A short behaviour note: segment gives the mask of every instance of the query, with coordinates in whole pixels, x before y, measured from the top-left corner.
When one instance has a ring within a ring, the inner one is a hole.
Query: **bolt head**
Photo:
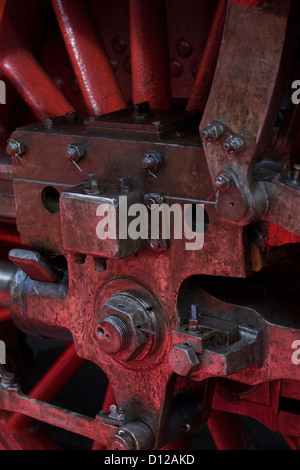
[[[147,310],[149,306],[147,302],[141,297],[136,296],[136,294],[129,295],[125,292],[121,292],[112,296],[102,308],[99,312],[96,323],[96,330],[95,335],[97,340],[101,342],[101,348],[106,348],[106,352],[110,353],[108,349],[117,351],[111,354],[118,355],[118,359],[122,361],[129,361],[134,360],[141,355],[148,354],[148,348],[152,341],[152,336],[141,327],[144,325],[154,331],[155,329],[152,310],[150,315]],[[115,331],[110,327],[109,331],[107,322],[114,323]],[[101,330],[97,331],[99,327],[103,329],[104,336]],[[107,333],[111,338],[104,338]],[[109,320],[113,317],[114,321]],[[112,346],[108,346],[111,342]]]
[[[102,350],[110,354],[118,353],[124,350],[127,346],[130,338],[130,334],[126,325],[119,317],[110,315],[98,321],[96,327],[96,337],[100,346]]]
[[[215,184],[215,187],[221,191],[225,191],[231,188],[233,183],[233,181],[231,175],[226,173],[223,173],[217,177]]]
[[[66,156],[67,160],[73,160],[77,161],[85,156],[85,150],[82,144],[76,143],[72,144],[69,144],[66,151]]]
[[[222,137],[225,131],[224,127],[221,122],[213,121],[212,123],[208,124],[208,126],[201,131],[200,134],[202,141],[206,142],[210,142],[215,141]]]
[[[155,150],[151,150],[145,154],[143,161],[142,166],[144,169],[153,170],[157,171],[160,167],[163,162],[163,157],[161,153]]]
[[[23,155],[26,151],[26,146],[25,142],[21,139],[9,139],[8,142],[8,144],[6,148],[6,151],[8,155]]]
[[[169,363],[173,371],[178,375],[186,377],[190,375],[196,369],[200,362],[195,351],[192,346],[187,343],[183,343],[174,346],[169,355]]]
[[[227,154],[231,154],[238,153],[244,146],[244,141],[242,137],[237,135],[229,134],[227,138],[223,143],[223,148]]]

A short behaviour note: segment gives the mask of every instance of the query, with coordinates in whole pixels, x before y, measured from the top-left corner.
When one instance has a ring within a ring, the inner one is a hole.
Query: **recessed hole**
[[[232,208],[234,207],[234,203],[232,202],[228,205]]]
[[[188,424],[183,424],[182,426],[182,430],[185,432],[189,432],[191,430],[191,426]]]
[[[104,330],[101,328],[100,327],[97,331],[98,334],[101,338],[104,334]]]
[[[104,337],[108,340],[110,338],[109,335],[107,335]]]
[[[47,211],[48,212],[52,214],[56,214],[60,211],[59,205],[60,193],[53,187],[48,186],[44,188],[41,194],[41,197],[42,203],[44,207]]]

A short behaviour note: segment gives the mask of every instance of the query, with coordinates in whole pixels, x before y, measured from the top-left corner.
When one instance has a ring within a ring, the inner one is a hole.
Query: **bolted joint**
[[[66,154],[65,155],[67,160],[74,161],[76,162],[85,156],[85,150],[83,144],[79,143],[72,143],[67,146]]]
[[[223,143],[223,148],[227,154],[233,154],[237,153],[243,149],[244,145],[245,145],[244,140],[241,136],[233,134],[229,134],[226,139]]]
[[[101,349],[109,354],[114,354],[121,362],[126,362],[146,357],[154,352],[154,348],[156,333],[156,326],[155,313],[147,301],[138,295],[135,291],[131,292],[124,291],[112,296],[102,308],[99,312],[96,321],[96,326],[95,335],[98,343]]]
[[[163,162],[163,158],[161,152],[159,152],[155,150],[149,150],[145,155],[142,164],[143,169],[158,171],[161,166]]]
[[[188,376],[199,366],[200,362],[197,355],[195,351],[191,345],[187,343],[180,343],[182,344],[175,345],[171,351],[169,355],[169,363],[172,369],[176,374],[184,377]]]
[[[26,150],[26,146],[25,142],[21,139],[9,139],[8,142],[8,144],[6,148],[6,151],[8,155],[21,155],[25,154]]]
[[[225,132],[225,128],[222,123],[215,121],[211,122],[213,123],[208,124],[208,126],[202,130],[201,129],[200,136],[203,142],[208,142],[215,141],[219,139],[223,136]]]
[[[215,184],[216,189],[220,190],[221,191],[225,191],[229,190],[232,186],[234,182],[232,176],[228,173],[224,172],[226,173],[223,173],[217,177]]]

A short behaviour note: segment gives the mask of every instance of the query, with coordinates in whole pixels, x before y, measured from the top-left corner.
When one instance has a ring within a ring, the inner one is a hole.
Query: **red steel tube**
[[[224,0],[219,0],[218,6],[215,14],[203,54],[189,100],[187,106],[187,110],[199,109],[203,113],[205,108],[210,91],[218,59],[223,33],[227,8],[227,2]]]
[[[29,50],[23,49],[15,49],[8,52],[2,59],[0,64],[6,77],[10,80],[28,105],[33,111],[37,118],[41,120],[48,117],[54,117],[66,114],[68,112],[73,110],[73,108],[59,91]]]
[[[131,54],[132,78],[132,92],[134,104],[148,100],[152,108],[167,109],[171,108],[171,92],[169,72],[168,42],[167,37],[167,29],[164,2],[160,0],[130,0],[129,4],[130,18]]]
[[[65,385],[76,373],[84,364],[85,360],[77,356],[74,344],[68,346],[68,347],[52,366],[29,394],[29,396],[38,400],[49,402],[54,398]],[[7,429],[11,430],[27,425],[31,418],[15,412],[7,421]]]
[[[87,107],[90,114],[105,114],[126,107],[125,102],[111,67],[101,39],[95,24],[90,10],[88,4],[85,0],[52,0],[52,4],[73,66],[74,71],[78,81]]]

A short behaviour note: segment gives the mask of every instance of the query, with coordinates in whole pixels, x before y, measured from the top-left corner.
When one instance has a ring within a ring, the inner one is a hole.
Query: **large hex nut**
[[[151,317],[147,310],[147,306],[137,294],[133,292],[130,293],[122,292],[110,298],[100,311],[97,318],[95,335],[101,348],[107,353],[117,355],[120,360],[125,361],[136,359],[142,354],[147,354],[149,342],[149,352],[151,344],[148,331],[154,328],[153,321],[153,312]]]
[[[191,374],[196,369],[200,362],[196,353],[192,346],[187,343],[180,343],[182,344],[175,345],[171,351],[169,355],[169,362],[172,369],[175,373],[181,376],[185,377]]]

